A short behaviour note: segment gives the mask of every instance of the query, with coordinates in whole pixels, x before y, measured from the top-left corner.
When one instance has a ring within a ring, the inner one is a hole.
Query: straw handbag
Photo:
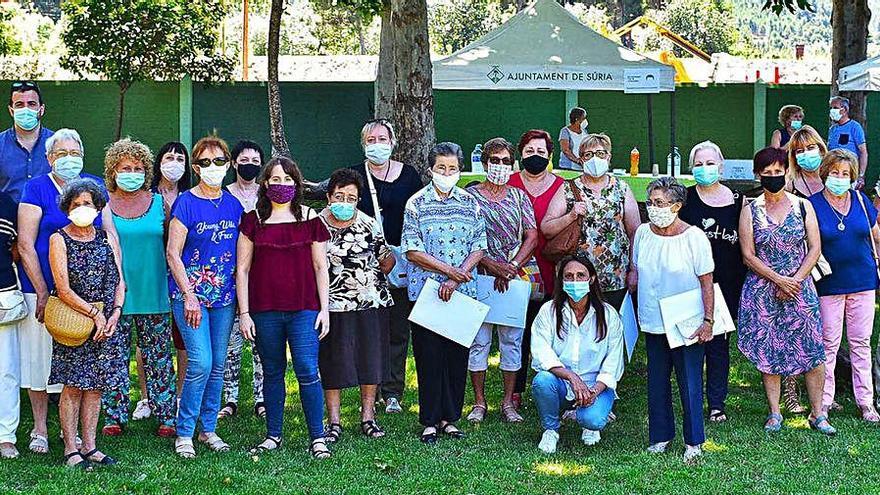
[[[95,327],[94,321],[90,317],[75,310],[55,296],[50,296],[46,305],[44,315],[44,323],[48,331],[55,341],[65,346],[74,347],[80,346],[87,341]],[[103,313],[104,303],[98,302],[93,304],[99,311]]]

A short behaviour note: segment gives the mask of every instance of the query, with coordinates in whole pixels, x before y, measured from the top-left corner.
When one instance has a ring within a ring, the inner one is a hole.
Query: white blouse
[[[638,281],[638,312],[640,329],[645,333],[658,334],[665,334],[660,308],[660,299],[677,294],[700,288],[699,277],[713,272],[715,268],[709,241],[702,229],[691,226],[681,233],[673,236],[661,236],[651,231],[650,224],[645,223],[638,228],[634,238],[633,262],[637,269]]]
[[[579,326],[575,314],[567,302],[563,310],[563,339],[558,336],[556,330],[556,315],[552,300],[542,306],[533,324],[531,342],[532,366],[535,371],[547,371],[556,367],[564,367],[576,373],[587,385],[592,386],[601,381],[609,389],[615,390],[624,368],[624,351],[623,324],[616,310],[610,304],[605,304],[606,336],[602,341],[596,342],[596,313],[592,306]],[[571,385],[567,383],[567,400],[574,400],[574,395]]]

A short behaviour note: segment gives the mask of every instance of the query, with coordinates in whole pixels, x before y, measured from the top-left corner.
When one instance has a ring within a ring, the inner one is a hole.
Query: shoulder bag
[[[877,249],[875,244],[872,231],[876,221],[872,221],[871,217],[868,214],[862,195],[859,191],[854,192],[858,198],[860,204],[869,226],[869,238],[872,250],[873,258],[875,262],[875,269],[879,279],[880,277],[880,261],[878,261]]]
[[[543,256],[551,262],[556,263],[566,256],[574,254],[580,241],[582,217],[578,216],[575,220],[567,226],[555,236],[547,240],[542,252]],[[582,198],[578,187],[575,182],[578,178],[567,181],[572,191],[575,202],[581,202]]]

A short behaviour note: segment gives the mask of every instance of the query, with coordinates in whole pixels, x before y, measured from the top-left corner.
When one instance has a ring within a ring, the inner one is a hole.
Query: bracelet
[[[118,306],[113,306],[112,311],[112,312],[116,312],[114,311],[119,310],[121,314],[122,308],[122,306],[120,306],[116,305]]]
[[[91,308],[88,315],[90,319],[96,317],[99,312],[98,308],[95,305],[91,305]]]
[[[241,316],[249,314],[249,311],[242,311],[244,312],[239,312],[239,317],[241,317]]]

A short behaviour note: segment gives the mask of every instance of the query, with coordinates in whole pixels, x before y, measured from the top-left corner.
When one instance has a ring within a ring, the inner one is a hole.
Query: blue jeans
[[[548,371],[542,371],[537,373],[532,382],[532,394],[544,429],[557,431],[560,427],[560,411],[570,408],[574,401],[566,399],[567,389],[567,381]],[[607,387],[595,400],[592,405],[585,407],[578,407],[576,411],[577,420],[582,428],[597,431],[604,429],[615,399],[615,391]]]
[[[319,339],[315,324],[318,312],[310,310],[303,310],[294,312],[258,312],[251,315],[255,325],[255,346],[262,361],[264,377],[263,390],[267,421],[267,436],[279,438],[282,434],[283,415],[286,396],[285,379],[287,364],[286,350],[289,345],[295,375],[299,384],[300,397],[311,440],[323,437],[323,390],[318,370]]]
[[[192,328],[185,322],[183,302],[174,300],[172,304],[173,315],[184,341],[188,356],[188,362],[177,414],[177,435],[181,437],[193,437],[197,421],[201,421],[202,433],[210,433],[215,431],[220,404],[227,349],[235,314],[235,305],[211,308],[201,307],[201,320],[198,328]]]
[[[647,361],[649,440],[651,444],[670,441],[675,437],[675,421],[672,404],[671,373],[675,371],[683,417],[683,435],[686,445],[697,446],[705,442],[705,436],[703,416],[703,377],[704,345],[696,344],[670,349],[665,335],[645,334]]]

